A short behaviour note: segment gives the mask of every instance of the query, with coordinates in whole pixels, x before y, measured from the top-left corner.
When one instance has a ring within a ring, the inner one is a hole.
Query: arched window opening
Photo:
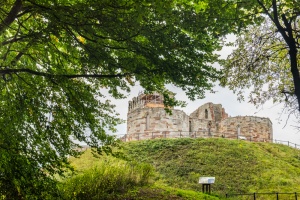
[[[208,119],[208,111],[209,110],[205,109],[205,119]]]

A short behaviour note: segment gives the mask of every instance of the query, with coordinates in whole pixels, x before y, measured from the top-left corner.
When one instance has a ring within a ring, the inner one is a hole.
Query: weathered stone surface
[[[272,141],[273,138],[272,123],[270,119],[253,116],[244,116],[228,117],[228,116],[221,104],[206,103],[198,108],[189,116],[181,110],[172,109],[172,115],[168,114],[164,109],[163,100],[163,96],[157,93],[153,94],[141,94],[129,102],[127,120],[127,134],[123,139],[127,141],[134,140],[138,140],[158,138],[200,137],[214,137],[237,138],[246,138],[247,140],[260,141]]]
[[[137,113],[138,109],[128,113],[127,122],[127,134],[138,133],[144,133],[154,131],[180,131],[178,130],[185,131],[189,131],[189,116],[184,113],[183,111],[179,110],[172,110],[172,115],[170,115],[162,108],[157,107],[155,108],[148,108],[146,107],[142,109],[142,112],[138,112]]]

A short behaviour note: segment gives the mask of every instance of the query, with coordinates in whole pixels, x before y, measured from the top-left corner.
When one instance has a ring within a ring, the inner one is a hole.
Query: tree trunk
[[[294,93],[295,93],[297,99],[298,105],[298,109],[300,113],[300,77],[298,68],[297,57],[297,49],[295,48],[291,49],[291,47],[289,53],[290,58],[291,70],[293,77],[293,81],[295,89]]]

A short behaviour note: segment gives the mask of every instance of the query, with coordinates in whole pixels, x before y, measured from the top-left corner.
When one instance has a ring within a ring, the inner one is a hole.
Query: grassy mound
[[[145,162],[127,161],[109,156],[100,156],[99,158],[93,157],[91,151],[87,150],[80,158],[71,158],[70,160],[76,171],[76,174],[72,174],[60,182],[61,199],[76,199],[80,200],[91,199],[100,200],[98,199],[117,200],[121,200],[125,199],[130,200],[146,199],[151,200],[164,199],[166,200],[171,199],[176,200],[191,199],[197,199],[218,200],[219,198],[212,196],[189,190],[184,190],[170,187],[162,183],[156,182],[153,181],[154,174],[153,167]]]
[[[218,194],[233,193],[260,192],[300,192],[300,151],[280,144],[264,143],[256,143],[244,141],[221,139],[187,139],[170,139],[152,140],[124,143],[124,150],[129,159],[152,164],[160,176],[155,179],[164,180],[166,184],[178,188],[189,189],[199,191],[201,188],[198,182],[200,176],[212,176],[216,177],[216,182],[212,187],[213,191]]]
[[[72,164],[78,173],[71,176],[63,181],[61,185],[62,195],[64,199],[158,199],[201,199],[214,200],[223,199],[226,193],[278,192],[300,192],[300,151],[280,144],[260,143],[223,139],[195,139],[184,138],[180,139],[162,139],[131,142],[122,144],[122,151],[125,156],[126,160],[110,157],[112,156],[102,156],[99,158],[94,158],[89,150],[78,159],[71,159]],[[213,196],[200,193],[201,187],[198,182],[200,176],[212,176],[216,177],[216,183],[212,186]]]

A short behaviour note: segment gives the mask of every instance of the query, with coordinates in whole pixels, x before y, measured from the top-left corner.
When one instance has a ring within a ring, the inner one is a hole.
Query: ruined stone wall
[[[218,125],[219,124],[212,120],[204,119],[191,118],[189,119],[190,123],[190,129],[189,127],[190,132],[194,134],[196,131],[197,136],[202,137],[200,136],[205,137],[214,136]]]
[[[191,118],[189,119],[190,123],[190,129],[189,129],[191,132],[196,131],[204,131],[208,130],[209,126],[208,128],[208,125],[211,120],[205,119]]]
[[[223,109],[221,104],[205,103],[207,104],[205,104],[201,106],[192,113],[190,115],[191,118],[205,119],[215,121],[220,121],[228,117],[228,114],[226,113],[224,107]]]
[[[168,131],[172,132],[177,131],[182,131],[189,132],[189,116],[182,111],[173,109],[172,111],[172,115],[168,114],[163,108],[156,107],[152,108],[144,107],[146,108],[139,108],[132,111],[128,113],[127,120],[127,134],[157,132]]]
[[[220,132],[225,134],[227,138],[228,137],[233,137],[233,138],[237,137],[238,131],[238,126],[240,127],[240,131],[239,135],[245,137],[250,140],[250,139],[254,141],[263,141],[272,140],[273,138],[272,122],[268,118],[264,118],[252,116],[239,116],[235,117],[232,117],[225,119],[221,122],[221,127]]]
[[[172,112],[172,115],[168,114],[164,109],[163,96],[158,93],[150,94],[145,94],[141,93],[130,101],[128,105],[127,126],[127,130],[126,141],[159,138],[197,137],[215,137],[238,138],[238,135],[245,137],[249,140],[258,141],[272,141],[273,137],[272,123],[268,118],[264,118],[251,116],[246,116],[228,117],[228,116],[221,104],[207,103],[201,106],[188,116],[185,112],[171,108]]]

